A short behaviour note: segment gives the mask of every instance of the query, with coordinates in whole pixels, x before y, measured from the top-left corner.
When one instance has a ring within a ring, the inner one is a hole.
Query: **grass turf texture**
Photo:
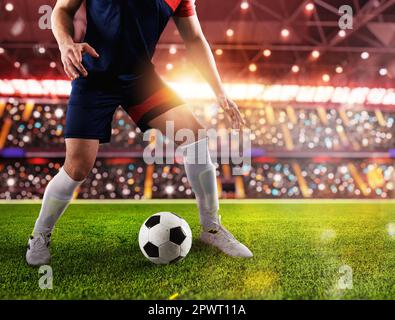
[[[248,260],[232,259],[198,241],[199,230],[197,209],[194,204],[72,204],[62,218],[54,232],[51,250],[53,255],[52,266],[54,274],[53,290],[42,290],[38,288],[39,270],[27,266],[24,259],[26,244],[39,208],[39,204],[0,204],[0,299],[166,299],[175,294],[182,299],[395,299],[395,236],[388,233],[395,222],[394,203],[314,203],[222,204],[221,209],[223,222],[237,237],[251,248],[255,256]],[[137,239],[139,227],[147,217],[158,211],[173,211],[182,216],[190,223],[194,236],[194,242],[190,253],[184,261],[173,265],[157,266],[145,259],[139,249]],[[336,286],[340,276],[339,269],[343,264],[353,268],[353,289],[341,290]]]

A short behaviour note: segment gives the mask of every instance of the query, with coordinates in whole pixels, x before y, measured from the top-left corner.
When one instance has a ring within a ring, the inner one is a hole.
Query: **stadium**
[[[272,1],[260,0],[234,0],[218,1],[198,0],[196,7],[205,34],[210,44],[229,96],[236,102],[249,130],[251,162],[242,166],[242,175],[232,175],[233,163],[215,162],[222,220],[233,233],[251,248],[255,256],[248,261],[229,258],[199,242],[198,212],[183,164],[146,164],[143,156],[145,148],[159,138],[153,133],[147,141],[138,127],[120,107],[113,116],[111,143],[101,145],[92,172],[74,194],[72,204],[54,230],[53,251],[54,288],[42,291],[37,285],[37,270],[27,266],[24,257],[27,240],[38,213],[45,188],[62,166],[65,155],[64,131],[71,84],[64,74],[57,45],[45,17],[56,1],[3,0],[0,4],[0,246],[3,255],[0,264],[0,299],[391,299],[395,299],[395,108],[394,74],[395,0],[357,0],[353,1],[303,0]],[[189,105],[194,114],[208,129],[225,130],[230,126],[225,114],[217,105],[210,88],[187,60],[184,47],[174,24],[170,23],[161,38],[154,59],[156,70]],[[194,239],[190,255],[181,263],[157,267],[149,263],[139,251],[137,239],[140,226],[150,215],[162,211],[174,212],[186,219],[191,227]],[[352,7],[352,28],[340,29],[341,5]],[[340,286],[345,273],[352,281],[352,285]]]

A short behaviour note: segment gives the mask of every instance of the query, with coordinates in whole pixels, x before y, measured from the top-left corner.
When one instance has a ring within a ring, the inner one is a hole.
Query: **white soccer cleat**
[[[236,257],[249,258],[253,257],[252,253],[245,245],[241,243],[227,230],[226,230],[221,224],[217,230],[205,231],[201,232],[200,240],[205,243],[216,247],[223,252],[228,255],[232,257]]]
[[[26,254],[26,260],[29,265],[34,266],[39,266],[48,264],[51,260],[51,256],[48,248],[50,243],[50,239],[51,233],[47,234],[42,234],[31,236],[28,242],[28,248]]]

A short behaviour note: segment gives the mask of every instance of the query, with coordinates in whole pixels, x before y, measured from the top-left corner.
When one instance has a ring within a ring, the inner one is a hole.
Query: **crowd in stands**
[[[184,168],[180,165],[175,164],[173,165],[155,165],[154,168],[155,168],[152,176],[153,180],[153,184],[152,188],[153,194],[153,198],[163,199],[172,198],[181,198],[186,199],[194,197],[193,193],[186,176]]]
[[[79,193],[78,197],[82,199],[132,199],[137,200],[142,199],[144,194],[145,168],[144,162],[138,161],[133,161],[126,159],[98,159],[96,162],[94,167],[81,187]]]
[[[395,148],[395,140],[393,136],[395,132],[395,112],[372,110],[357,107],[341,109],[337,107],[316,107],[297,105],[290,107],[286,105],[267,105],[245,106],[240,103],[240,109],[247,123],[247,127],[251,129],[252,146],[272,151],[290,150],[299,151],[385,151]],[[57,104],[35,104],[23,103],[11,99],[6,104],[1,116],[2,120],[8,118],[12,120],[12,125],[6,140],[5,147],[18,147],[28,149],[51,150],[64,148],[64,140],[63,136],[65,125],[66,105],[61,103]],[[146,144],[140,131],[123,110],[119,109],[115,113],[113,121],[113,131],[111,144],[103,145],[101,150],[142,151]],[[199,119],[208,127],[220,129],[229,127],[225,115],[216,106],[207,104],[202,106],[192,106],[193,110]]]
[[[293,160],[276,160],[254,163],[250,167],[244,168],[243,182],[242,186],[237,186],[235,177],[226,178],[223,173],[222,165],[217,168],[217,175],[222,185],[230,192],[222,197],[229,197],[230,193],[241,194],[237,189],[242,187],[246,198],[258,199],[263,198],[376,198],[383,199],[395,197],[395,161],[354,160],[346,159],[330,162],[313,162],[309,159]],[[100,159],[96,161],[94,168],[78,192],[78,199],[143,199],[145,194],[145,187],[149,186],[153,199],[184,199],[193,198],[193,193],[185,175],[184,167],[178,164],[170,165],[154,165],[150,172],[141,160],[131,159]],[[61,160],[41,159],[27,159],[5,160],[0,163],[0,199],[36,199],[41,198],[47,184],[61,166]]]
[[[334,106],[282,105],[245,105],[240,102],[240,109],[251,131],[252,146],[267,151],[297,151],[306,153],[305,159],[277,158],[260,161],[254,158],[252,167],[244,167],[241,185],[236,183],[236,178],[222,169],[223,165],[217,166],[217,175],[222,187],[221,192],[223,199],[243,195],[248,198],[395,198],[395,180],[394,161],[330,158],[330,151],[354,151],[377,152],[395,149],[395,111],[358,107],[342,108]],[[35,103],[12,98],[0,103],[0,133],[5,137],[0,148],[20,148],[26,151],[42,151],[48,158],[0,159],[0,199],[41,199],[46,186],[62,164],[62,159],[52,159],[51,152],[64,150],[64,136],[66,106],[65,102]],[[99,157],[91,173],[78,191],[78,199],[141,199],[147,196],[159,199],[175,198],[188,199],[194,196],[182,165],[152,165],[150,171],[139,155],[146,145],[141,132],[121,108],[114,113],[112,139],[110,144],[102,145],[100,151],[112,152],[114,157]],[[212,104],[191,106],[198,119],[210,128],[225,129],[229,127],[224,113]],[[309,158],[308,150],[328,152],[328,159],[324,161],[314,161]],[[133,159],[123,158],[118,152],[137,152]],[[8,130],[6,136],[3,131],[8,122]]]
[[[89,175],[78,191],[78,198],[83,199],[142,199],[144,192],[145,167],[141,161],[130,160],[126,159],[98,159]],[[61,166],[63,160],[43,159],[26,159],[6,160],[1,162],[0,167],[0,199],[37,199],[41,198],[48,183],[57,172]]]
[[[294,172],[290,163],[278,162],[280,163],[258,163],[245,171],[244,178],[245,192],[248,198],[298,198],[302,197],[298,183],[298,180]]]
[[[333,162],[317,163],[312,162],[310,158],[296,161],[281,161],[273,163],[254,164],[250,170],[245,175],[244,180],[247,198],[367,198],[377,198],[382,199],[395,197],[395,161],[383,163],[382,161],[376,162],[372,160],[358,160],[344,159]]]

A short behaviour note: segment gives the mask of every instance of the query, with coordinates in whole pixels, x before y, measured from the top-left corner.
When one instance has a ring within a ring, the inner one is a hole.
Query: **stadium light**
[[[313,50],[311,53],[312,58],[314,59],[318,59],[320,56],[320,52],[317,50]]]
[[[60,119],[61,118],[63,117],[64,113],[62,109],[60,108],[59,108],[55,110],[55,114],[56,118]]]
[[[343,72],[343,67],[339,66],[337,66],[335,70],[337,74],[338,73],[339,74]]]
[[[267,49],[266,48],[263,52],[263,55],[266,57],[270,57],[271,55],[271,50]]]
[[[240,5],[240,6],[242,10],[246,10],[249,9],[249,4],[247,0],[243,0]]]
[[[370,54],[367,52],[365,51],[361,53],[361,59],[366,60],[370,57]]]
[[[14,67],[16,68],[20,68],[21,67],[21,63],[17,61],[15,62],[14,63]]]
[[[305,9],[307,12],[311,12],[315,9],[315,5],[312,3],[310,2],[305,5]]]
[[[56,68],[57,64],[55,63],[57,62],[51,61],[49,65],[51,69],[52,67],[52,69]]]
[[[344,38],[346,35],[346,31],[344,30],[339,30],[338,35],[339,37]]]
[[[171,46],[169,50],[169,52],[171,55],[175,55],[177,52],[177,48],[175,46]]]
[[[251,63],[249,66],[249,71],[252,72],[256,72],[257,70],[257,65],[255,63]]]
[[[174,187],[170,185],[169,185],[165,187],[165,190],[166,194],[170,195],[173,194],[174,190]]]
[[[167,63],[166,66],[166,70],[170,71],[174,69],[174,65],[171,63]]]
[[[349,87],[317,86],[281,85],[265,85],[257,83],[229,83],[224,85],[231,99],[236,100],[245,100],[269,102],[298,102],[302,103],[306,102],[344,104],[362,104],[366,103],[378,105],[395,105],[395,89],[358,87],[354,88]],[[16,95],[19,96],[46,97],[50,96],[59,97],[65,97],[69,96],[71,89],[71,85],[70,81],[64,80],[51,80],[17,79],[5,80],[0,79],[0,96],[12,97]],[[179,92],[182,97],[187,100],[211,100],[215,98],[210,88],[206,83],[197,82],[190,80],[188,81],[184,80],[177,82],[169,82],[170,87]]]
[[[215,53],[217,56],[222,56],[223,54],[223,50],[221,49],[217,49],[216,48]]]
[[[300,71],[300,67],[297,65],[293,65],[291,69],[293,73],[298,73]]]
[[[379,74],[382,76],[386,76],[388,73],[388,72],[387,68],[380,68],[379,70]]]
[[[5,4],[5,10],[8,12],[12,12],[14,9],[14,5],[11,3],[9,2]]]
[[[226,34],[228,38],[229,36],[229,38],[234,36],[234,30],[229,28],[228,30],[227,28]]]
[[[38,49],[38,52],[41,54],[45,54],[46,50],[44,47],[40,46]]]
[[[10,178],[8,179],[7,180],[7,185],[10,187],[14,186],[16,182],[14,178]]]
[[[290,32],[287,28],[283,28],[281,31],[281,36],[284,38],[288,38],[290,34]]]
[[[0,54],[4,54],[5,53],[5,49],[2,47],[0,47]]]
[[[327,74],[323,74],[322,79],[324,82],[329,82],[330,80],[330,76]]]

